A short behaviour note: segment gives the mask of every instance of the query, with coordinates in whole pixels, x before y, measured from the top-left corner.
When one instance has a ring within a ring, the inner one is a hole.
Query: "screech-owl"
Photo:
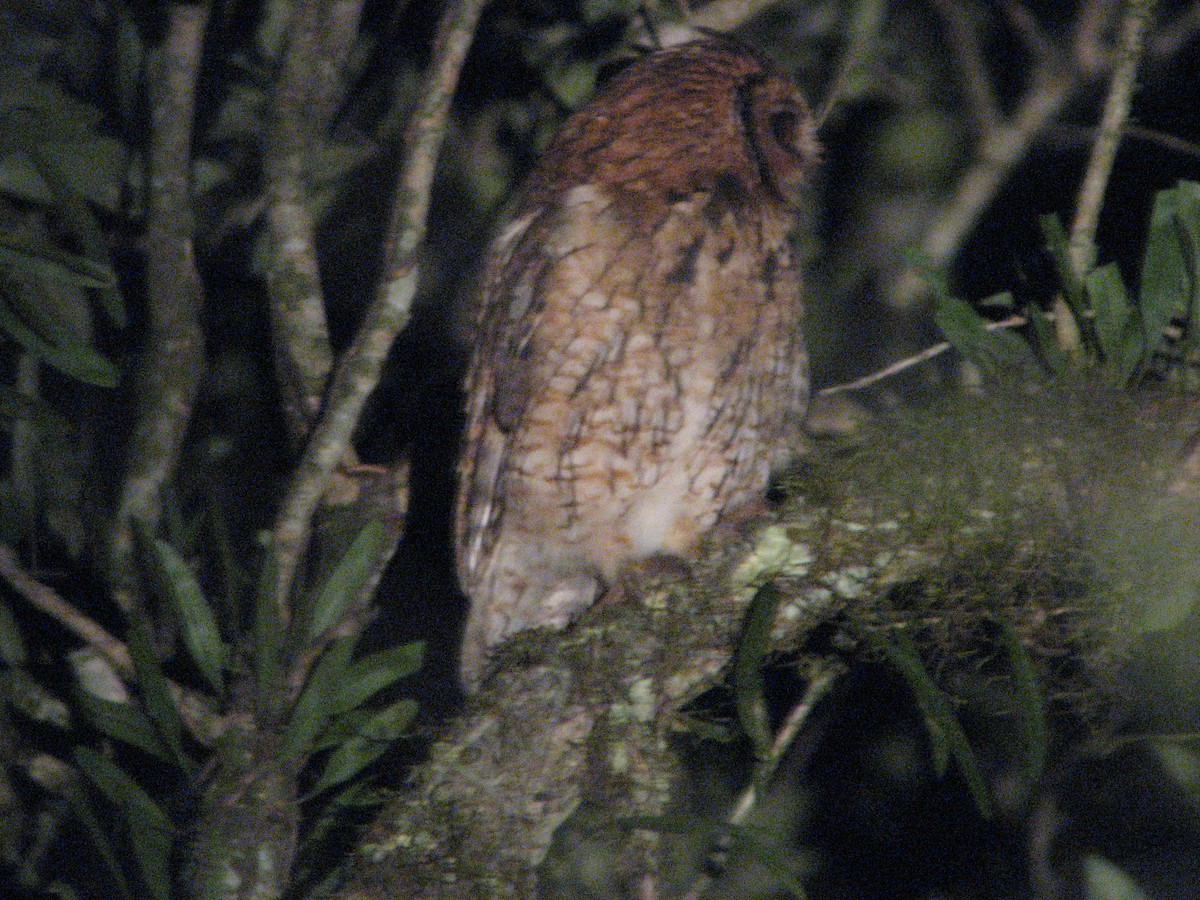
[[[722,516],[762,495],[772,466],[785,455],[807,408],[809,381],[803,336],[800,274],[792,239],[797,201],[818,153],[812,114],[788,79],[733,40],[711,38],[650,54],[625,69],[566,122],[517,197],[512,215],[491,247],[482,283],[467,383],[467,423],[457,506],[458,576],[471,605],[460,659],[463,681],[474,688],[483,674],[489,650],[521,629],[559,628],[597,599],[625,563],[660,553],[683,556]]]

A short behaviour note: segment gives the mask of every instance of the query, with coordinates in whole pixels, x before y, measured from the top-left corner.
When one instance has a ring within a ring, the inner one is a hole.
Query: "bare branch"
[[[346,451],[366,399],[377,384],[382,364],[397,334],[407,322],[417,284],[419,251],[425,235],[430,189],[451,100],[484,0],[459,0],[450,6],[440,25],[427,89],[407,131],[407,157],[394,190],[393,209],[385,247],[385,268],[381,287],[353,342],[334,372],[327,402],[294,475],[275,527],[280,573],[278,598],[285,621],[288,616],[285,598],[307,541],[314,512],[337,464]]]
[[[734,806],[726,821],[727,833],[717,854],[710,858],[709,863],[684,896],[686,900],[699,900],[714,880],[714,874],[724,868],[723,856],[727,850],[730,838],[729,831],[743,824],[757,803],[763,789],[770,781],[814,708],[846,671],[845,664],[822,659],[814,665],[814,672],[803,696],[788,714],[776,735],[768,756],[758,768],[752,783],[748,785]]]
[[[282,395],[282,406],[294,445],[302,442],[320,411],[321,403],[333,363],[316,251],[316,222],[304,181],[305,168],[318,136],[311,103],[318,66],[319,0],[301,0],[291,20],[283,65],[276,87],[264,158],[267,200],[267,220],[271,244],[271,263],[267,280],[271,309],[271,322],[277,378]]]
[[[945,266],[957,251],[999,189],[1045,128],[1060,112],[1076,89],[1076,82],[1069,74],[1058,70],[1044,69],[1024,96],[1010,124],[997,129],[983,139],[976,153],[976,161],[963,173],[953,194],[945,203],[922,240],[921,251],[934,268]],[[891,294],[899,303],[909,302],[923,290],[924,282],[916,272],[910,269],[904,273]]]
[[[7,545],[0,544],[0,576],[31,606],[56,621],[100,654],[123,679],[136,678],[135,669],[127,646],[96,622],[67,601],[52,588],[29,575],[22,566],[15,551]],[[167,682],[179,706],[181,717],[193,737],[202,744],[210,744],[224,730],[225,722],[212,712],[206,699],[172,681]]]
[[[344,101],[346,92],[350,86],[347,68],[362,15],[363,0],[323,0],[313,87],[310,115],[315,127],[321,132],[327,129]]]
[[[1103,200],[1124,126],[1128,119],[1137,69],[1144,47],[1144,35],[1149,22],[1153,0],[1129,0],[1122,22],[1116,64],[1103,112],[1099,129],[1080,190],[1068,244],[1069,262],[1077,277],[1082,278],[1095,263],[1095,233]],[[1078,326],[1068,310],[1065,298],[1060,294],[1054,306],[1058,344],[1068,352],[1077,350],[1080,340]]]
[[[1144,48],[1144,37],[1150,18],[1153,0],[1129,0],[1122,22],[1116,64],[1103,112],[1099,130],[1080,192],[1069,241],[1069,253],[1072,267],[1081,278],[1093,264],[1095,255],[1094,238],[1100,210],[1124,127],[1128,119],[1137,70]]]
[[[34,608],[51,617],[100,653],[118,672],[127,677],[133,674],[133,664],[126,646],[96,622],[70,604],[51,588],[31,577],[22,567],[14,550],[7,545],[0,544],[0,574],[18,594]]]
[[[950,342],[944,341],[933,345],[918,353],[889,365],[882,369],[853,381],[827,387],[816,392],[821,396],[828,396],[864,388],[893,376],[911,367],[932,359],[952,348]],[[984,325],[985,330],[992,331],[1023,326],[1028,320],[1023,316],[1016,315],[997,322],[989,322]]]
[[[1111,25],[1120,0],[1089,0],[1082,5],[1078,16],[1073,43],[1075,63],[1087,77],[1096,77],[1111,67],[1112,61],[1105,36]]]
[[[161,490],[174,471],[204,369],[204,338],[200,321],[203,293],[194,258],[192,205],[190,191],[190,152],[197,80],[209,4],[174,3],[169,7],[166,37],[147,62],[151,122],[147,234],[147,287],[150,309],[150,330],[145,343],[149,356],[143,368],[138,420],[128,452],[129,468],[125,474],[111,537],[112,578],[117,601],[128,614],[137,604],[136,576],[133,563],[133,523],[138,519],[155,527],[160,515]]]

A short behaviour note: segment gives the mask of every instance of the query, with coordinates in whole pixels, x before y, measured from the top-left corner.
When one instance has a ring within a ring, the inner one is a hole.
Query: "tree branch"
[[[311,104],[317,70],[320,0],[300,0],[291,20],[283,63],[274,93],[264,158],[266,180],[268,232],[271,240],[271,261],[267,279],[271,310],[272,338],[276,370],[286,422],[295,447],[303,441],[317,417],[333,362],[316,250],[316,223],[305,183],[305,171],[320,135]]]
[[[394,190],[392,213],[385,245],[385,270],[379,293],[367,312],[351,346],[337,365],[328,393],[328,400],[295,472],[274,528],[280,569],[278,599],[283,617],[287,619],[286,597],[310,534],[313,515],[337,464],[346,451],[366,399],[377,384],[382,365],[395,338],[407,322],[417,284],[419,249],[424,239],[430,190],[451,100],[484,0],[459,0],[451,5],[440,24],[429,82],[407,131],[407,157]]]
[[[146,340],[148,357],[141,375],[138,420],[126,457],[129,461],[114,519],[110,548],[111,577],[119,606],[129,615],[138,605],[133,526],[138,519],[155,528],[161,512],[161,491],[174,471],[204,370],[204,338],[200,320],[203,292],[194,257],[190,167],[195,94],[209,4],[174,3],[169,7],[166,37],[147,62],[151,125],[149,157],[146,282],[150,308],[150,330]]]

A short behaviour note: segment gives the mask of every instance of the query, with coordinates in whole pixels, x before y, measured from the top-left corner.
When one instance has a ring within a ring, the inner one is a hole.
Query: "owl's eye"
[[[772,137],[785,151],[795,154],[799,152],[801,118],[795,109],[787,108],[772,112],[768,118],[768,126]]]

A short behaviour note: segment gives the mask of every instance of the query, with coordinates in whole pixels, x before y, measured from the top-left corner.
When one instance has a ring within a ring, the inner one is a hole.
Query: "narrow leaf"
[[[388,706],[373,716],[359,732],[346,740],[330,754],[319,779],[312,789],[312,794],[319,794],[354,777],[388,750],[410,725],[417,711],[417,703],[410,699],[404,699]]]
[[[769,758],[773,742],[768,713],[762,669],[769,644],[770,632],[782,595],[774,585],[766,584],[757,591],[749,606],[737,649],[734,671],[734,698],[739,721],[754,749],[757,759]]]
[[[97,696],[78,686],[74,693],[75,701],[89,723],[104,735],[138,748],[151,756],[168,762],[172,759],[170,749],[148,718],[136,707],[128,703],[120,703]]]
[[[223,674],[229,650],[222,640],[214,615],[192,570],[173,548],[163,540],[153,537],[142,527],[138,535],[146,553],[159,593],[173,611],[181,627],[184,643],[199,671],[217,694],[223,692]]]
[[[281,742],[281,753],[284,758],[304,758],[310,753],[314,740],[326,725],[346,672],[357,638],[348,637],[336,640],[327,648],[311,674],[293,710]]]
[[[73,813],[94,845],[116,885],[122,900],[133,900],[134,896],[123,872],[112,844],[109,831],[101,826],[94,811],[90,800],[82,789],[82,784],[77,782],[73,788],[68,791],[67,799]]]
[[[136,671],[139,691],[144,700],[149,717],[169,749],[177,764],[187,769],[191,765],[184,753],[182,743],[182,721],[167,680],[151,641],[148,631],[136,613],[129,621],[127,637],[128,648]]]
[[[17,292],[10,291],[0,297],[0,330],[41,360],[80,381],[100,387],[114,387],[117,383],[116,368],[107,360],[81,341],[73,340],[66,346],[51,344],[34,331],[12,308],[11,303],[18,299]],[[29,304],[19,301],[27,309],[33,308]]]
[[[1033,329],[1037,352],[1046,367],[1052,375],[1060,375],[1065,371],[1067,364],[1067,358],[1059,344],[1053,323],[1043,310],[1039,307],[1033,306],[1030,311],[1030,319]]]
[[[363,527],[337,565],[314,600],[309,623],[309,636],[314,639],[342,620],[351,605],[358,597],[377,560],[386,536],[386,527],[381,520],[375,519]]]
[[[936,685],[926,670],[915,645],[907,633],[893,628],[886,636],[872,632],[868,633],[871,643],[899,672],[909,687],[925,719],[934,754],[935,768],[940,776],[944,774],[949,758],[956,761],[977,807],[986,819],[992,816],[991,804],[984,779],[948,698]]]
[[[96,262],[83,256],[61,250],[47,242],[26,239],[20,235],[0,232],[0,265],[8,265],[22,273],[29,273],[86,288],[98,289],[115,287],[116,282],[115,275],[110,265]]]
[[[1020,337],[1003,329],[992,331],[986,329],[984,320],[970,304],[950,294],[942,287],[934,287],[939,299],[934,315],[935,323],[958,352],[974,364],[987,376],[994,376],[1005,370],[1023,367],[1029,363],[1029,348]]]
[[[110,802],[120,810],[130,830],[131,843],[142,874],[144,883],[155,900],[170,900],[170,858],[173,830],[167,817],[149,795],[123,770],[105,757],[85,747],[77,747],[74,755],[76,763],[84,774]]]
[[[1095,349],[1097,344],[1093,323],[1091,319],[1083,286],[1071,263],[1067,236],[1057,215],[1052,214],[1039,217],[1039,223],[1046,241],[1048,251],[1055,265],[1064,299],[1078,329],[1085,346]]]
[[[1090,271],[1084,280],[1088,297],[1095,314],[1096,332],[1105,361],[1105,369],[1112,384],[1121,388],[1127,384],[1143,361],[1144,345],[1140,316],[1131,302],[1117,266],[1110,263]]]
[[[415,642],[367,655],[351,664],[334,703],[333,713],[337,714],[357,708],[377,693],[415,672],[422,666],[424,642]]]
[[[31,154],[39,173],[54,194],[57,217],[69,228],[80,244],[83,254],[96,264],[112,271],[107,238],[87,199],[111,210],[120,192],[117,186],[125,168],[126,149],[119,142],[91,134],[91,140],[49,147],[39,142]],[[115,279],[111,284],[101,286],[99,292],[101,307],[115,327],[122,328],[128,323],[124,301]],[[67,163],[74,156],[83,156],[73,173]],[[77,175],[81,169],[86,171],[85,181],[80,181]]]
[[[1186,289],[1181,304],[1186,311],[1187,321],[1186,333],[1190,344],[1193,349],[1200,345],[1200,182],[1183,181],[1177,187],[1177,211],[1176,222],[1178,226],[1180,246]]]
[[[71,712],[65,703],[44,686],[33,679],[24,668],[0,670],[0,696],[5,696],[13,709],[33,721],[50,725],[64,731],[70,730],[72,726]]]
[[[1047,754],[1049,729],[1047,725],[1045,703],[1031,658],[1012,625],[1006,620],[1001,622],[1000,631],[1001,640],[1009,660],[1020,713],[1020,725],[1025,753],[1025,775],[1028,785],[1035,785],[1043,774]]]
[[[1191,291],[1184,249],[1177,226],[1177,214],[1179,207],[1179,193],[1175,188],[1158,192],[1155,197],[1148,228],[1145,251],[1142,259],[1138,294],[1141,313],[1146,333],[1153,349],[1157,346],[1171,320],[1177,315],[1190,313],[1187,304]]]

